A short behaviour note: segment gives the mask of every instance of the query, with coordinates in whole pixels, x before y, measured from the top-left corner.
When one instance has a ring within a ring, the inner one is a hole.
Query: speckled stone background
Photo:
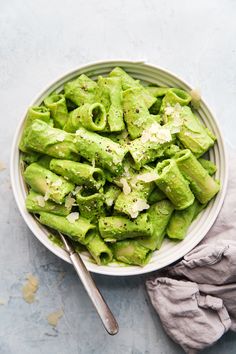
[[[87,62],[105,59],[122,59],[143,60],[169,69],[196,87],[200,87],[203,95],[217,116],[226,139],[235,144],[236,117],[236,0],[217,1],[213,0],[167,0],[98,0],[50,0],[31,1],[0,0],[0,99],[1,103],[0,158],[8,168],[0,174],[0,223],[0,299],[6,303],[0,306],[0,354],[165,354],[184,353],[181,349],[166,336],[154,311],[150,305],[144,287],[145,277],[118,278],[94,276],[97,283],[119,321],[120,333],[113,338],[106,334],[72,267],[59,259],[42,246],[27,228],[16,207],[11,190],[9,178],[9,154],[15,127],[33,98],[49,83],[64,73]],[[21,296],[21,289],[28,272],[39,277],[40,284],[36,302],[30,305],[24,302]],[[232,354],[236,352],[236,334],[228,333],[213,347],[203,352],[210,354]],[[65,313],[55,330],[49,326],[46,319],[48,313],[62,308]]]

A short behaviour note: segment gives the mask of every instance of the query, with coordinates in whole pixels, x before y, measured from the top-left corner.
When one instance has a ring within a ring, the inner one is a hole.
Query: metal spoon
[[[66,237],[62,233],[58,232],[64,244],[65,248],[78,275],[82,283],[94,306],[97,311],[104,326],[106,330],[110,335],[114,335],[118,333],[119,329],[118,325],[111,311],[102,296],[95,284],[94,280],[92,279],[91,275],[85,266],[79,254],[75,252],[75,251]]]

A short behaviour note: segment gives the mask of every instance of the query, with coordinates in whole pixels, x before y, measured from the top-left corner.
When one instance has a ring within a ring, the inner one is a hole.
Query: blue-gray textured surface
[[[142,0],[98,0],[66,0],[49,0],[32,1],[2,0],[0,15],[0,93],[1,107],[0,158],[8,167],[10,148],[16,124],[33,98],[50,82],[65,72],[87,62],[104,59],[123,59],[144,60],[171,70],[196,87],[200,87],[203,95],[217,116],[225,136],[230,142],[235,143],[236,79],[236,2],[232,0],[217,1],[203,0],[194,1],[186,0]],[[8,168],[0,174],[1,231],[0,262],[0,299],[5,300],[7,304],[0,306],[0,354],[7,354],[132,354],[161,354],[184,353],[181,349],[166,336],[155,313],[149,303],[144,287],[145,277],[118,278],[95,276],[97,283],[119,321],[120,333],[114,337],[109,337],[105,332],[73,269],[48,251],[32,235],[19,214],[12,195]],[[38,276],[40,284],[36,302],[30,305],[22,300],[21,289],[28,272]],[[236,334],[229,333],[214,346],[203,352],[206,354],[232,354],[236,352]],[[55,331],[46,321],[47,314],[62,307],[65,313]]]

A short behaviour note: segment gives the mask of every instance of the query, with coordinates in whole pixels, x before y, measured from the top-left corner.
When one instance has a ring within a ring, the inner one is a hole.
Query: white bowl
[[[135,275],[150,272],[164,267],[178,260],[195,247],[204,237],[213,224],[222,206],[226,192],[228,173],[226,153],[221,131],[216,121],[208,107],[202,99],[198,112],[198,116],[210,130],[211,129],[217,138],[217,142],[209,153],[210,159],[217,165],[218,169],[215,177],[221,181],[221,189],[216,197],[192,224],[185,239],[178,243],[172,242],[166,239],[160,251],[156,251],[148,264],[144,267],[132,266],[122,266],[117,264],[113,264],[106,266],[100,266],[91,262],[87,254],[82,254],[83,259],[89,271],[107,275],[120,276]],[[44,90],[33,102],[31,105],[39,105],[43,100],[47,96],[53,91],[62,89],[64,83],[71,80],[79,75],[83,73],[94,79],[99,75],[106,75],[116,66],[120,66],[135,78],[139,79],[145,83],[153,83],[162,86],[168,86],[177,87],[190,91],[191,87],[176,76],[163,69],[146,64],[142,62],[118,61],[107,61],[87,65],[69,73],[58,79]],[[22,133],[23,123],[25,118],[25,114],[17,128],[12,147],[11,160],[11,180],[14,196],[21,214],[28,226],[37,238],[51,251],[65,261],[70,262],[70,259],[65,251],[50,241],[47,236],[47,230],[35,220],[31,214],[26,210],[25,205],[26,190],[20,169],[18,144]]]

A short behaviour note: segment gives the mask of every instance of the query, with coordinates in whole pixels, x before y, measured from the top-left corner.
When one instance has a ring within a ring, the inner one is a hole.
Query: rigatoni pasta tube
[[[100,189],[105,183],[105,176],[103,170],[99,168],[94,167],[85,163],[81,163],[68,160],[52,159],[50,163],[50,170],[66,178],[77,185],[84,185],[90,188]]]
[[[140,84],[139,80],[136,80],[129,75],[122,69],[118,67],[117,67],[113,69],[109,75],[109,77],[117,77],[121,78],[123,91],[131,88],[137,88],[141,89],[141,97],[148,109],[149,108],[150,108],[156,100],[154,96],[148,92],[148,90]]]
[[[166,141],[163,141],[161,144],[159,140],[157,141],[152,141],[150,140],[146,141],[142,139],[144,138],[138,138],[130,142],[127,146],[128,149],[131,155],[134,162],[134,167],[138,170],[146,164],[156,160],[156,159],[161,157],[164,155],[165,151],[172,143],[172,137],[170,133],[169,131],[169,133],[166,137]],[[160,127],[160,131],[164,133],[165,129],[162,125],[162,127]],[[156,122],[155,127],[158,126]]]
[[[204,169],[206,169],[210,176],[214,175],[217,170],[217,166],[211,161],[203,158],[199,158],[198,161],[200,162]]]
[[[64,86],[65,97],[69,99],[78,106],[80,106],[86,103],[90,103],[90,104],[95,102],[95,96],[97,87],[97,83],[86,76],[86,75],[83,74],[74,80],[67,82]]]
[[[50,156],[63,159],[76,160],[78,159],[78,148],[76,142],[75,135],[71,134],[59,129],[53,128],[44,122],[37,119],[30,127],[27,136],[26,140],[26,144],[27,148],[31,149],[38,152],[46,154]]]
[[[76,220],[72,222],[68,221],[69,216],[65,217],[66,216],[61,216],[50,214],[52,213],[41,212],[40,215],[40,221],[42,224],[52,228],[68,236],[73,240],[85,245],[89,242],[90,236],[90,230],[94,229],[96,227],[90,223],[87,219],[80,217]]]
[[[220,188],[219,184],[213,179],[203,167],[193,154],[192,154],[190,150],[186,149],[179,152],[175,155],[175,159],[178,166],[181,172],[190,183],[190,187],[193,192],[195,196],[200,202],[200,203],[204,204],[210,201],[218,192]]]
[[[155,97],[161,97],[165,96],[168,90],[170,90],[170,88],[168,87],[159,87],[153,86],[149,86],[147,87],[146,88],[146,89],[149,93]]]
[[[122,90],[121,79],[118,77],[103,77],[99,76],[97,84],[98,84],[97,94],[96,97],[96,101],[102,103],[105,107],[107,115],[108,126],[108,130],[112,132],[116,132],[121,131],[125,129],[125,125],[123,119],[122,95]]]
[[[145,175],[146,171],[142,171],[139,175],[137,174],[133,176],[129,183],[131,187],[129,193],[126,191],[122,191],[119,195],[115,202],[114,209],[119,212],[127,215],[132,218],[136,218],[140,212],[149,208],[149,205],[147,204],[147,200],[149,196],[155,185],[154,182],[146,182],[142,180],[142,175]]]
[[[105,186],[104,200],[107,207],[109,209],[113,206],[116,200],[121,192],[121,189],[115,185],[114,185],[111,184],[106,187]]]
[[[104,195],[100,192],[95,192],[95,193],[90,191],[85,188],[81,188],[77,193],[76,196],[76,200],[79,207],[80,214],[87,219],[96,220],[99,216],[104,215],[104,207],[103,209],[104,201]]]
[[[113,252],[115,258],[119,261],[132,265],[136,265],[143,266],[147,264],[151,256],[152,252],[147,248],[140,244],[138,241],[134,240],[122,240],[124,241],[120,241],[113,243],[115,244],[111,244],[111,248]]]
[[[109,170],[110,171],[115,174],[119,174],[123,169],[122,162],[127,151],[117,143],[114,142],[110,139],[89,131],[81,127],[81,128],[76,131],[76,137],[79,154],[92,163],[94,160],[97,165]]]
[[[168,198],[166,196],[157,186],[150,194],[148,198],[148,202],[149,204],[153,204]]]
[[[183,123],[181,127],[180,132],[176,134],[178,138],[185,148],[190,149],[195,156],[199,157],[209,150],[209,148],[213,146],[215,138],[212,133],[211,133],[204,127],[193,113],[189,107],[185,106],[186,107],[182,107],[180,116]]]
[[[104,107],[102,104],[98,103],[89,104],[87,103],[77,108],[69,113],[69,116],[67,121],[63,129],[68,132],[74,133],[81,126],[82,126],[87,129],[93,131],[103,131],[106,125],[106,112]]]
[[[175,210],[171,217],[170,221],[167,228],[167,234],[169,238],[173,239],[177,239],[181,240],[184,239],[187,233],[189,227],[194,217],[196,210],[198,202],[196,199],[193,204],[187,208],[183,210]]]
[[[50,112],[48,108],[41,106],[43,107],[34,106],[36,107],[30,107],[28,110],[24,125],[23,131],[20,142],[19,146],[20,150],[24,152],[27,152],[31,149],[27,148],[27,136],[29,129],[29,128],[33,122],[37,119],[37,120],[41,120],[49,124],[50,120]]]
[[[96,229],[90,231],[90,235],[86,246],[88,250],[98,265],[105,265],[111,262],[113,257],[112,251],[111,250],[101,237]]]
[[[64,95],[60,94],[53,94],[49,96],[44,100],[45,107],[46,106],[50,110],[52,118],[53,118],[55,127],[58,128],[63,128],[68,118],[68,112],[66,102]]]
[[[174,207],[172,203],[168,200],[163,200],[161,201],[156,203],[151,206],[147,213],[149,217],[150,224],[152,225],[152,232],[151,237],[145,238],[141,238],[139,241],[142,245],[151,250],[160,249],[161,246],[165,235],[166,233],[166,229],[169,221],[174,210]]]
[[[144,101],[141,96],[142,92],[142,88],[133,88],[127,90],[123,92],[123,101],[124,117],[127,127],[131,139],[136,139],[142,135],[143,130],[155,123],[156,119],[150,114],[146,105]]]
[[[62,177],[57,176],[56,174],[47,169],[46,169],[37,163],[33,163],[27,167],[24,173],[24,178],[27,184],[29,184],[33,190],[45,196],[45,198],[52,200],[58,204],[62,204],[65,198],[74,188],[74,184],[67,181]]]
[[[186,208],[192,204],[194,200],[194,196],[189,187],[189,183],[183,176],[180,172],[176,163],[175,160],[167,159],[157,164],[157,174],[159,175],[155,181],[158,187],[164,192],[174,205],[176,209],[182,210]]]
[[[177,103],[181,105],[181,106],[185,106],[189,104],[191,100],[192,99],[190,94],[183,90],[178,88],[170,88],[166,93],[162,101],[162,104],[160,110],[162,112],[164,111],[165,107],[169,106],[167,105],[173,106],[177,104]]]
[[[99,230],[102,237],[108,242],[114,242],[118,240],[143,236],[146,237],[151,236],[152,232],[152,226],[149,221],[148,215],[146,214],[142,214],[132,221],[125,217],[119,216],[115,216],[101,217],[99,220]]]
[[[54,202],[49,200],[45,200],[43,196],[42,195],[31,190],[27,196],[26,199],[26,207],[28,211],[32,213],[47,212],[54,214],[63,216],[67,216],[70,212],[71,210],[71,206],[66,207],[64,204],[60,205]]]

